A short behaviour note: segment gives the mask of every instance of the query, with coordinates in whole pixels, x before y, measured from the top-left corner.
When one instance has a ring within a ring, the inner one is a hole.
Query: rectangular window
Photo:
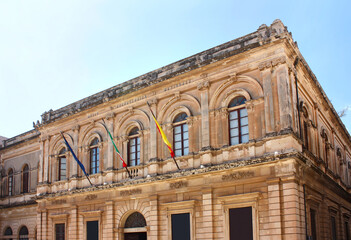
[[[191,239],[190,234],[190,214],[188,213],[183,213],[179,214],[173,214],[171,215],[172,235],[172,240],[189,240]]]
[[[312,240],[316,240],[317,238],[316,223],[316,211],[314,209],[310,209],[311,226],[311,232]]]
[[[336,227],[336,220],[334,216],[331,216],[331,226],[332,240],[337,240]]]
[[[99,239],[98,235],[99,237],[99,222],[97,221],[87,221],[86,227],[87,227],[86,231],[87,235],[87,240],[97,240]]]
[[[58,240],[65,240],[65,224],[63,223],[61,224],[55,224],[55,232],[56,236],[55,239]]]
[[[230,240],[238,239],[253,240],[253,234],[252,213],[252,207],[246,207],[242,208],[237,208],[229,209],[229,218]]]

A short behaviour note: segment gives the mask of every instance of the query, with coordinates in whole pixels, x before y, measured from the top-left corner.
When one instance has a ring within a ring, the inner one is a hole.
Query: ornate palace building
[[[269,240],[280,239],[350,239],[351,211],[351,137],[300,52],[290,33],[280,20],[276,20],[270,26],[262,25],[255,32],[158,69],[56,110],[45,112],[31,131],[3,141],[0,147],[1,178],[0,239],[152,239],[156,240],[235,239]],[[156,127],[148,103],[173,147],[180,170],[176,166]],[[61,131],[89,174],[91,185],[65,144]],[[127,173],[102,122],[109,130],[117,147],[127,163],[132,179]]]

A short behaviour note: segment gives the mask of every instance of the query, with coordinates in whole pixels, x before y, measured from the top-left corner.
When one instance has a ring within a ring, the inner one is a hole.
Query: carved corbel
[[[234,73],[229,75],[228,81],[231,82],[233,82],[237,81],[237,74],[235,71]]]
[[[220,116],[224,118],[227,118],[229,114],[228,109],[229,108],[221,108],[220,111]]]
[[[80,127],[79,125],[74,125],[76,126],[73,126],[71,130],[74,132],[79,131]]]
[[[158,101],[157,98],[152,98],[154,99],[150,99],[148,102],[151,106],[156,105]]]
[[[205,81],[204,81],[200,83],[197,85],[197,89],[201,91],[203,90],[207,90],[209,88],[210,84],[211,83],[207,80]]]
[[[113,119],[115,114],[111,112],[112,113],[108,113],[105,117],[106,120],[112,120]]]
[[[165,124],[165,128],[167,131],[171,131],[173,128],[173,127],[172,123],[167,123],[169,124]]]
[[[189,127],[190,125],[190,127],[193,126],[194,122],[194,117],[188,117],[186,121]]]
[[[121,142],[128,142],[129,140],[127,135],[124,135],[119,138],[123,141]]]
[[[174,93],[174,97],[178,100],[181,98],[180,93],[179,91],[178,91]]]

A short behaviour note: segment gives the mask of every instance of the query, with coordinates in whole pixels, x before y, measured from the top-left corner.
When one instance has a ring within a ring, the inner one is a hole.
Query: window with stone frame
[[[189,134],[187,121],[186,121],[188,117],[186,113],[180,113],[174,118],[173,123],[173,134],[174,152],[176,157],[180,156],[184,156],[189,154]]]
[[[141,153],[140,148],[140,144],[139,129],[136,127],[135,127],[129,132],[128,137],[128,142],[127,146],[128,150],[128,166],[136,166],[140,164],[140,159]]]
[[[58,240],[65,240],[65,224],[63,223],[58,223],[60,224],[55,224],[55,239]]]
[[[29,236],[28,228],[26,226],[22,226],[19,232],[19,238],[17,239],[22,240],[29,240],[28,234]]]
[[[11,240],[13,239],[9,237],[13,235],[13,232],[11,228],[12,227],[7,227],[4,233],[5,238],[4,239]]]
[[[98,143],[99,145],[99,139],[97,138],[95,138],[91,141],[90,146],[90,174],[94,174],[99,173],[99,157],[100,159],[99,152],[99,148]]]
[[[57,180],[59,181],[66,180],[67,174],[67,166],[66,149],[64,148],[62,148],[59,153],[58,158],[58,173]]]
[[[13,169],[10,169],[8,172],[8,179],[7,190],[8,196],[13,196],[14,194],[13,189],[14,191],[14,184]]]
[[[22,170],[22,192],[24,193],[28,193],[29,191],[29,167],[26,163]]]
[[[237,96],[239,97],[236,97],[230,102],[228,106],[229,116],[229,131],[230,145],[235,145],[248,142],[249,140],[249,136],[248,117],[247,110],[245,106],[246,98],[242,96]]]

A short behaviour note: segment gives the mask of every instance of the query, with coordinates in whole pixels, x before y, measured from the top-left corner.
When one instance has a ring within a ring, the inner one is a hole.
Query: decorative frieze
[[[126,190],[120,191],[120,195],[123,196],[128,196],[133,195],[140,194],[142,193],[142,189],[138,188],[136,189]]]
[[[247,171],[243,172],[239,172],[233,173],[227,175],[223,175],[222,177],[222,181],[227,181],[238,180],[246,178],[252,177],[254,176],[254,172],[252,171]]]

